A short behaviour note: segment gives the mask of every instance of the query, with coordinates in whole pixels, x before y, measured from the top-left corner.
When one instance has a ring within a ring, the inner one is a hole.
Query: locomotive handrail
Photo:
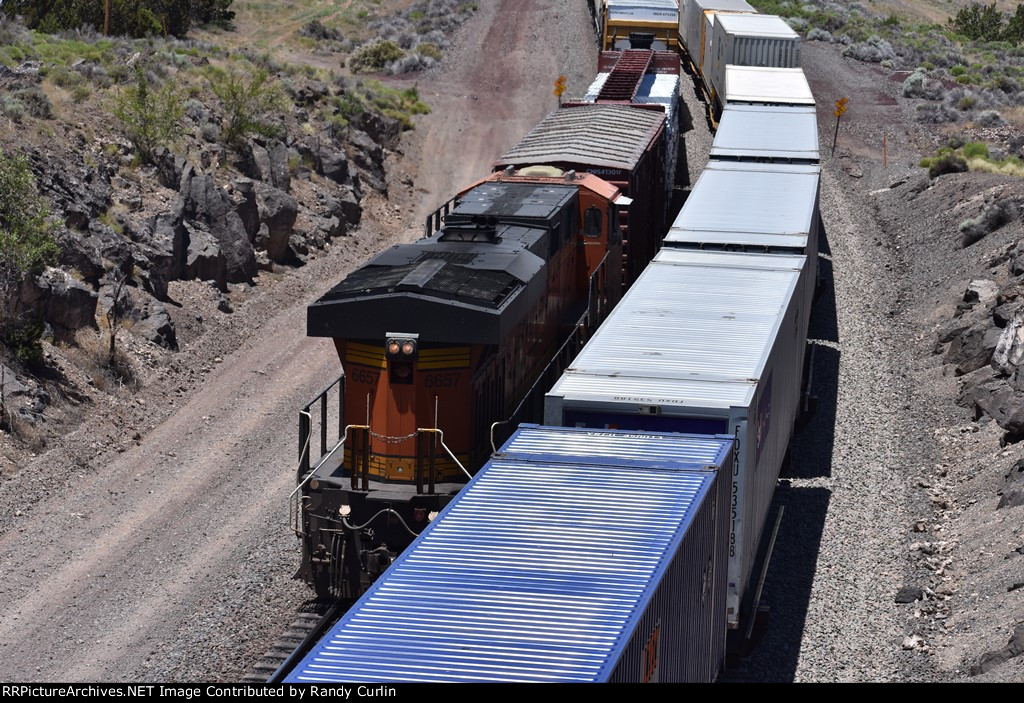
[[[340,448],[344,445],[347,440],[350,429],[369,429],[364,425],[349,425],[344,428],[344,435],[329,451],[322,456],[315,467],[306,473],[289,496],[289,514],[290,526],[297,536],[303,536],[299,495],[300,491],[304,488],[315,475],[317,470]],[[309,437],[307,435],[307,451]]]
[[[344,423],[344,405],[345,375],[343,372],[339,377],[327,385],[304,406],[299,410],[299,437],[300,443],[299,466],[297,472],[300,476],[310,470],[310,455],[312,424],[312,416],[311,409],[315,404],[320,403],[320,421],[319,426],[321,458],[333,452],[333,448],[329,452],[327,446],[328,439],[327,434],[328,414],[327,399],[330,392],[334,387],[338,386],[338,433],[341,434]]]
[[[429,433],[435,433],[439,435],[439,441],[442,447],[459,468],[466,476],[467,478],[472,479],[473,477],[465,468],[448,446],[444,443],[444,432],[439,428],[418,428],[416,432]]]
[[[433,233],[441,228],[442,218],[450,213],[452,209],[451,205],[457,200],[457,195],[444,202],[432,213],[428,215],[425,222],[424,237],[430,237]]]

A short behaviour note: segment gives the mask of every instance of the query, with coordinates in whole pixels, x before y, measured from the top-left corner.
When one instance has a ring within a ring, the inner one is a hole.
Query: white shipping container
[[[807,257],[806,272],[800,294],[804,301],[800,323],[800,336],[806,337],[816,284],[819,231],[820,166],[816,164],[782,164],[711,160],[704,170],[664,239],[665,246],[682,248],[759,253],[801,254]]]
[[[757,550],[799,407],[804,341],[799,330],[806,303],[800,294],[807,271],[805,256],[750,254],[662,249],[545,398],[546,424],[617,429],[733,435],[739,442],[733,478],[733,510],[730,523],[727,616],[731,627],[738,626],[740,603],[750,580]]]
[[[815,107],[802,107],[767,105],[736,105],[725,106],[711,149],[711,160],[790,163],[820,163],[819,140],[816,111]]]
[[[679,7],[679,41],[682,42],[695,67],[700,70],[702,55],[706,47],[706,42],[710,44],[711,36],[707,33],[711,23],[706,16],[718,13],[757,13],[756,9],[744,0],[681,0]]]
[[[780,17],[763,15],[736,15],[722,14],[714,26],[710,67],[705,59],[705,75],[710,74],[710,83],[715,95],[720,97],[724,94],[725,68],[729,65],[791,68],[800,66],[800,37]]]
[[[727,65],[725,71],[725,88],[723,104],[749,104],[772,105],[815,106],[815,101],[804,72],[799,68],[756,67]]]

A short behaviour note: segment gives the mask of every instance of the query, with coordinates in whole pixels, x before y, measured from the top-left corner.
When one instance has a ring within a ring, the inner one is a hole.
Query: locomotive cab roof
[[[352,273],[307,309],[307,333],[312,336],[358,339],[382,338],[393,327],[423,330],[425,342],[496,344],[545,292],[547,262],[561,244],[571,226],[578,187],[548,183],[484,182],[463,194],[454,209],[445,218],[445,226],[430,237],[386,250]]]

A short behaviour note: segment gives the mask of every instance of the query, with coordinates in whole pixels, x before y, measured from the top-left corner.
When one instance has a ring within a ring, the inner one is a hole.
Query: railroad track
[[[344,613],[350,605],[349,601],[340,599],[332,602],[314,601],[303,606],[304,612],[300,612],[296,619],[285,630],[278,639],[254,666],[249,674],[242,678],[241,683],[278,683],[321,637]]]

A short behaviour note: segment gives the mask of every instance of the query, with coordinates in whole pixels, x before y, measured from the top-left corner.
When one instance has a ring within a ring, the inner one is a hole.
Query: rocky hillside
[[[26,276],[15,299],[7,301],[9,319],[42,323],[43,355],[18,355],[18,340],[5,339],[1,379],[5,402],[0,441],[8,468],[18,465],[25,450],[38,451],[75,420],[67,405],[104,403],[103,397],[138,384],[157,350],[177,350],[183,325],[195,337],[202,319],[191,298],[176,299],[172,284],[178,281],[204,281],[220,315],[230,315],[236,302],[254,294],[255,286],[297,266],[359,227],[366,193],[387,197],[384,153],[397,147],[402,129],[411,128],[410,115],[427,110],[414,89],[394,90],[374,80],[355,80],[335,72],[280,63],[268,55],[229,50],[199,41],[109,39],[82,33],[57,37],[31,32],[5,18],[0,25],[0,148],[5,155],[27,157],[38,191],[50,205],[59,255],[39,276]],[[161,109],[177,118],[169,131],[153,133]]]

